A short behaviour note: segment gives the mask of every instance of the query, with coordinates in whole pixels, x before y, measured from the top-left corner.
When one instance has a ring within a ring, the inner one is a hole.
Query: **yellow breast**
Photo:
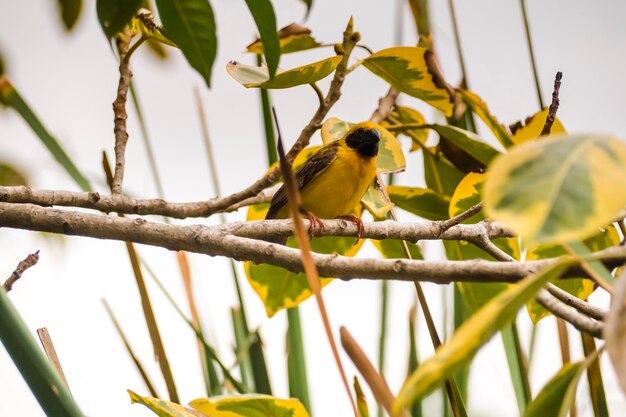
[[[376,175],[376,157],[366,158],[360,155],[353,149],[342,145],[338,150],[336,159],[328,167],[301,190],[302,204],[301,208],[314,214],[319,217],[328,219],[347,214],[357,205]]]

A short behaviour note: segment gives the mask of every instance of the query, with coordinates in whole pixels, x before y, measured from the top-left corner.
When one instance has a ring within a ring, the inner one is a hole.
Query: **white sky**
[[[149,410],[129,404],[126,388],[147,394],[98,300],[107,298],[161,392],[165,393],[152,352],[124,244],[79,238],[51,239],[40,234],[3,229],[0,233],[0,276],[7,276],[25,255],[41,248],[41,259],[9,295],[31,330],[46,326],[50,331],[71,388],[86,416],[150,416]],[[229,60],[253,61],[241,52],[254,36],[254,26],[243,1],[212,0],[219,28],[219,49],[210,92],[174,49],[168,62],[160,63],[143,50],[133,57],[133,71],[168,199],[175,201],[197,200],[215,196],[210,186],[192,90],[199,85],[205,102],[223,191],[228,194],[248,185],[263,173],[266,163],[257,92],[240,87],[223,69]],[[0,48],[13,83],[98,189],[103,190],[100,160],[103,148],[113,155],[112,106],[117,83],[116,62],[98,25],[93,4],[87,1],[76,31],[64,33],[53,2],[0,0]],[[549,102],[555,71],[564,71],[559,116],[569,131],[609,133],[626,138],[624,111],[626,48],[626,3],[619,1],[527,1],[545,103]],[[509,124],[538,110],[518,1],[476,0],[456,3],[470,87],[483,98],[502,122]],[[337,42],[351,14],[366,44],[375,50],[393,46],[395,2],[346,0],[339,2],[317,0],[307,23],[321,42]],[[233,359],[229,308],[235,303],[235,294],[226,260],[190,255],[202,317],[226,363]],[[0,161],[10,161],[27,173],[35,188],[77,189],[15,112],[0,111]],[[302,305],[311,394],[315,415],[349,415],[350,411],[328,348],[315,304],[309,300]],[[324,292],[334,328],[345,324],[373,360],[376,356],[379,304],[379,282],[334,282]],[[498,336],[476,356],[469,403],[471,416],[516,415],[516,404]],[[204,394],[193,336],[147,277],[153,302],[181,398],[185,402]],[[410,284],[391,284],[387,373],[392,390],[397,391],[404,379],[408,346],[406,316],[415,296]],[[284,350],[285,313],[268,320],[257,297],[245,283],[245,294],[251,326],[262,326],[275,395],[287,396]],[[387,87],[361,67],[347,78],[342,99],[329,115],[355,121],[368,118]],[[0,416],[39,416],[43,414],[5,351],[0,349]],[[307,86],[272,93],[285,139],[292,142],[317,107],[317,98]],[[125,190],[139,197],[156,196],[134,114],[130,109]],[[455,84],[460,78],[446,1],[432,2],[434,40],[447,80]],[[561,365],[553,319],[541,321],[536,365],[532,370],[532,386],[535,393]],[[174,254],[157,248],[139,247],[139,251],[157,271],[181,307],[186,304]],[[296,0],[274,1],[280,27],[302,19],[305,8]],[[612,411],[623,410],[626,404],[607,365],[603,367],[608,401]],[[288,68],[331,55],[330,48],[282,57],[281,67]],[[436,319],[441,322],[441,287],[425,285]],[[404,183],[420,184],[418,155],[411,155]],[[416,43],[409,10],[404,10],[404,45]],[[430,342],[420,319],[419,346],[422,359],[432,353]],[[584,383],[579,386],[581,415],[592,415]],[[405,96],[401,102],[421,109],[429,120],[436,118],[430,108]],[[524,344],[528,339],[529,321],[523,314],[520,321]],[[440,399],[427,399],[426,406],[437,416]],[[580,341],[572,334],[574,357],[581,356]],[[230,220],[243,219],[243,212],[229,215]],[[217,219],[185,221],[215,223]],[[606,304],[606,297],[594,300]]]

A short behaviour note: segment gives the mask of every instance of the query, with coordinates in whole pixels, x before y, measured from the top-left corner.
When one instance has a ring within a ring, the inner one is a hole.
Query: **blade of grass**
[[[556,317],[557,330],[558,334],[559,344],[562,360],[563,366],[565,366],[571,362],[570,346],[569,341],[569,337],[568,330],[566,324],[562,318]],[[570,411],[570,417],[576,417],[577,413],[575,401],[572,401]],[[575,396],[575,392],[573,395]]]
[[[590,395],[592,402],[594,414],[595,417],[608,417],[609,415],[608,407],[604,388],[599,360],[590,364],[587,370],[587,374],[589,386]],[[591,336],[581,332],[583,351],[585,356],[589,357],[597,351],[594,338]]]
[[[48,329],[44,327],[37,329],[37,334],[40,340],[40,342],[48,359],[52,364],[55,368],[59,374],[61,378],[69,390],[69,386],[68,382],[63,370],[55,348],[48,330]]]
[[[453,286],[453,292],[454,302],[453,306],[454,310],[453,312],[454,320],[454,332],[462,325],[469,315],[458,284],[454,283]],[[462,398],[466,399],[468,394],[469,376],[470,366],[466,365],[461,370],[456,373],[455,379],[458,385]]]
[[[308,236],[298,210],[296,208],[300,207],[300,199],[291,166],[286,159],[282,143],[280,130],[276,122],[278,133],[278,150],[280,167],[288,197],[288,204],[290,208],[290,213],[294,226],[294,230],[298,246],[301,252],[303,266],[306,274],[309,286],[315,297],[326,332],[328,340],[330,346],[346,392],[351,404],[355,417],[361,417],[355,401],[344,369],[342,364],[334,337],[331,329],[330,322],[321,292],[321,286],[315,263],[312,257]],[[274,111],[274,120],[277,119]]]
[[[146,386],[151,395],[156,398],[160,398],[144,367],[132,348],[127,338],[123,332],[119,323],[106,300],[101,300],[108,315],[113,324],[129,355]]]
[[[0,288],[0,339],[27,384],[43,410],[48,417],[84,417],[64,382],[40,349],[17,311],[11,303],[5,291]]]
[[[252,365],[255,392],[270,395],[272,394],[271,384],[263,350],[263,344],[260,334],[256,331],[256,337],[247,353],[250,357],[250,361]],[[208,165],[210,172],[210,177],[214,191],[217,195],[221,195],[218,175],[206,119],[204,107],[200,94],[199,89],[195,88],[195,94],[196,104],[200,121],[202,136],[205,147]],[[234,260],[229,259],[229,262],[241,312],[242,318],[242,327],[245,332],[247,338],[251,336],[248,323],[245,305],[240,284],[240,280],[237,268]],[[226,223],[226,217],[224,213],[218,213],[221,224]]]
[[[537,68],[534,51],[527,13],[526,8],[526,4],[525,0],[520,0],[520,4],[524,25],[526,38],[529,51],[529,55],[531,60],[531,64],[535,86],[538,102],[540,109],[544,109],[544,104],[543,102],[541,88],[538,76]]]
[[[194,325],[191,320],[187,318],[182,310],[174,300],[157,276],[153,269],[144,261],[143,261],[142,265],[157,285],[159,289],[170,303],[181,319],[187,324],[204,346],[207,354],[207,363],[211,363],[212,360],[219,366],[226,380],[228,380],[239,393],[249,393],[250,391],[248,387],[247,387],[235,378],[233,376],[228,367],[222,362],[214,348],[206,340],[201,332]]]
[[[155,357],[158,363],[166,385],[170,401],[177,403],[180,402],[171,370],[154,313],[143,275],[138,257],[132,242],[125,242],[126,247],[129,258],[141,300],[141,304],[144,316],[153,347]],[[108,185],[112,189],[113,181],[113,174],[107,157],[104,151],[102,163]],[[120,212],[119,217],[125,217]]]
[[[407,378],[418,368],[419,364],[418,354],[416,340],[416,314],[417,306],[415,305],[410,309],[409,316],[409,344],[410,342],[409,357],[407,371]],[[410,410],[412,417],[423,417],[422,406],[422,401],[415,401],[411,407]]]
[[[16,110],[18,113],[29,126],[53,156],[83,191],[93,191],[86,177],[80,171],[62,147],[55,137],[51,135],[30,107],[5,76],[0,76],[0,101]]]
[[[247,336],[244,328],[243,327],[243,320],[240,308],[230,308],[231,316],[235,338],[236,353],[237,361],[239,365],[242,383],[249,387],[254,388],[251,382],[253,382],[252,377],[252,365],[250,362],[250,357],[248,353],[250,345],[250,340]]]
[[[291,308],[287,310],[288,319],[287,342],[287,363],[289,390],[290,396],[300,399],[307,410],[311,413],[311,406],[309,396],[308,383],[304,349],[301,327],[301,322],[298,308]]]
[[[266,89],[259,89],[260,99],[262,112],[264,132],[265,132],[267,154],[268,158],[268,167],[278,161],[278,157],[276,151],[276,139],[274,131],[274,126],[271,109],[271,100],[269,91]],[[257,65],[261,66],[263,62],[261,56],[257,54]]]
[[[532,398],[528,377],[528,370],[525,357],[522,350],[516,323],[514,322],[509,326],[501,331],[501,335],[509,369],[512,383],[517,402],[520,415],[524,414],[527,404]]]
[[[381,312],[379,337],[378,352],[378,372],[384,376],[385,354],[385,350],[387,335],[387,324],[388,302],[389,298],[388,289],[389,286],[388,281],[384,280],[381,284]],[[378,417],[382,417],[384,408],[380,403],[378,406],[377,413]]]
[[[186,296],[191,317],[191,321],[200,334],[203,334],[202,327],[200,320],[193,293],[191,272],[186,252],[182,251],[177,251],[177,259],[180,269]],[[209,355],[207,354],[205,346],[199,338],[196,339],[206,390],[208,396],[216,395],[215,389],[220,385],[215,369],[211,361],[207,359]]]

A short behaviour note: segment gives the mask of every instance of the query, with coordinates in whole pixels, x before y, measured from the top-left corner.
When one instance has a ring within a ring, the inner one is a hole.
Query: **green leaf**
[[[383,79],[395,88],[409,95],[420,99],[440,110],[447,116],[452,116],[454,93],[442,77],[431,51],[420,47],[394,47],[379,51],[371,55],[363,61],[363,65],[376,75]]]
[[[108,39],[113,38],[117,33],[121,32],[126,25],[136,13],[141,5],[142,0],[96,0],[96,8],[99,21],[103,31]]]
[[[558,139],[544,139],[515,146],[509,153],[499,156],[490,166],[484,188],[485,209],[489,217],[507,224],[530,244],[553,242],[558,243],[585,239],[613,220],[626,205],[626,149],[626,144],[617,138],[605,135],[573,135]]]
[[[514,320],[520,307],[532,297],[548,282],[558,278],[573,262],[569,260],[562,260],[525,278],[518,285],[513,286],[502,292],[474,314],[461,326],[448,342],[439,347],[431,358],[421,364],[419,368],[408,378],[397,397],[396,401],[393,407],[393,412],[397,413],[417,400],[425,396],[452,375],[472,358],[481,346],[487,342],[496,332]]]
[[[282,89],[294,87],[299,85],[310,84],[326,77],[332,73],[341,61],[343,57],[336,56],[289,70],[285,71],[278,70],[274,78],[270,79],[267,68],[247,65],[232,61],[227,64],[227,71],[234,79],[243,85],[248,88]]]
[[[84,177],[56,139],[49,133],[32,110],[9,81],[4,77],[0,77],[0,102],[1,102],[15,109],[34,132],[59,163],[74,180],[79,187],[84,191],[92,191],[88,180]]]
[[[270,0],[246,0],[246,3],[253,17],[259,32],[263,47],[265,58],[269,71],[269,77],[273,78],[276,72],[280,58],[281,50],[276,24],[276,18],[273,7]]]
[[[381,134],[377,159],[377,172],[382,173],[394,173],[403,171],[406,167],[406,163],[403,151],[401,145],[394,135],[381,125],[376,125]],[[330,118],[325,121],[322,126],[321,133],[323,143],[327,144],[342,138],[355,123],[347,122],[337,118]]]
[[[32,336],[30,331],[9,299],[4,289],[0,287],[0,341],[6,350],[37,400],[43,411],[49,417],[82,417],[83,415],[64,382],[50,362],[44,355],[41,348]]]
[[[309,415],[300,401],[296,399],[280,399],[267,395],[253,394],[230,397],[215,397],[207,399],[197,399],[190,402],[190,406],[195,409],[208,416],[215,417],[309,417]]]
[[[82,0],[57,0],[58,5],[61,13],[61,17],[65,27],[68,31],[72,30],[78,19],[82,8]]]
[[[527,118],[524,125],[521,121],[510,126],[512,134],[511,139],[514,144],[517,144],[538,139],[544,126],[549,112],[549,107],[547,107],[542,110]],[[567,133],[563,125],[557,117],[554,122],[551,129],[551,134],[563,133]]]
[[[430,189],[417,187],[395,186],[388,186],[387,191],[392,202],[399,207],[425,219],[432,220],[444,220],[448,219],[448,208],[450,201],[450,197],[435,192]]]
[[[289,391],[289,396],[298,399],[307,410],[311,409],[307,374],[306,359],[302,333],[302,325],[298,306],[287,309],[287,320],[288,326],[286,334],[287,368]]]
[[[423,153],[425,182],[430,189],[440,194],[452,196],[459,182],[464,178],[465,174],[456,168],[445,156],[438,154],[431,148],[426,148]]]
[[[210,88],[211,73],[217,50],[217,43],[216,26],[213,11],[208,0],[155,0],[163,25],[166,36],[174,42],[180,48],[188,62],[203,78]]]
[[[477,95],[469,91],[461,89],[456,90],[462,97],[464,101],[472,110],[477,115],[478,115],[493,133],[500,143],[506,148],[511,147],[513,143],[505,127],[499,123],[497,119],[492,115],[484,101]]]
[[[322,45],[311,36],[311,30],[297,23],[293,23],[277,31],[280,45],[280,54],[287,54],[306,50],[320,47]],[[249,52],[254,53],[259,55],[264,53],[264,49],[263,44],[259,38],[245,48]]]
[[[567,364],[545,385],[534,400],[528,406],[523,417],[542,417],[546,416],[565,417],[574,401],[575,397],[576,387],[582,374],[598,357],[597,352],[581,361]]]
[[[141,396],[130,390],[128,390],[132,404],[140,404],[145,406],[155,413],[159,417],[199,417],[193,410],[189,410],[178,404],[156,398]]]
[[[382,219],[386,217],[388,212],[392,209],[392,205],[386,201],[382,194],[379,187],[378,187],[373,184],[368,187],[368,188],[365,194],[361,200],[361,202],[365,208],[371,213],[374,218],[378,219]]]
[[[22,173],[12,166],[4,163],[0,162],[0,185],[5,186],[16,186],[21,185],[28,186],[29,184],[26,175]]]
[[[472,132],[449,125],[443,125],[431,124],[423,126],[435,131],[441,135],[441,139],[445,139],[455,146],[459,150],[470,156],[480,163],[483,169],[500,153],[490,146],[485,143],[479,136]],[[449,153],[444,152],[445,156],[454,163]],[[458,164],[454,165],[459,168]]]

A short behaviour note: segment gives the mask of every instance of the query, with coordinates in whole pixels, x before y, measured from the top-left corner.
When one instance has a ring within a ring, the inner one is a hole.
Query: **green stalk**
[[[544,109],[544,104],[543,102],[541,88],[538,76],[537,68],[534,51],[529,25],[526,8],[525,0],[520,0],[520,4],[524,23],[525,33],[532,67],[535,86],[538,102],[540,109]]]
[[[454,323],[453,323],[455,331],[462,325],[469,315],[464,301],[458,285],[453,283],[453,292],[454,306],[453,317]],[[470,367],[467,365],[457,372],[455,377],[460,391],[463,398],[467,399],[469,380],[469,373]]]
[[[53,156],[83,191],[93,191],[87,179],[79,170],[56,139],[47,130],[42,123],[29,106],[9,81],[4,76],[0,76],[0,102],[5,104],[15,109],[18,113],[29,126]]]
[[[419,366],[418,351],[417,352],[416,336],[415,325],[416,327],[415,315],[417,306],[413,306],[409,314],[409,331],[410,345],[408,365],[407,372],[407,377],[411,375]],[[410,411],[412,417],[422,417],[423,415],[422,406],[421,401],[415,401],[411,407]]]
[[[269,91],[265,89],[259,89],[262,111],[264,131],[265,132],[266,144],[268,159],[268,165],[271,165],[278,161],[278,157],[276,147],[276,140],[273,119],[271,109],[271,101]],[[257,65],[262,65],[262,59],[261,55],[257,55]]]
[[[311,415],[311,407],[310,403],[304,350],[299,311],[298,307],[287,309],[288,322],[287,339],[287,362],[288,372],[289,392],[290,396],[299,399]]]
[[[381,311],[379,340],[378,351],[378,370],[380,374],[384,376],[385,355],[385,351],[387,332],[387,322],[389,293],[389,281],[383,280],[381,284]],[[377,410],[377,416],[382,417],[385,409],[379,404]]]
[[[248,355],[250,342],[245,328],[243,324],[243,319],[241,310],[237,308],[231,308],[231,316],[235,338],[236,352],[236,356],[241,358],[239,365],[242,383],[247,386],[254,388],[251,382],[253,382],[252,377],[252,366],[249,353]]]
[[[599,360],[597,360],[592,362],[587,370],[587,374],[591,399],[594,413],[594,417],[609,417],[609,413],[608,409]],[[586,358],[597,351],[594,338],[587,334],[581,332],[583,351]]]
[[[4,346],[43,410],[48,417],[82,417],[83,415],[68,389],[57,372],[42,352],[17,311],[11,303],[4,290],[0,288],[0,340]]]
[[[505,328],[501,332],[502,339],[511,377],[520,415],[524,414],[527,404],[532,398],[528,377],[526,359],[521,348],[516,322],[513,322],[510,327]]]
[[[141,132],[141,136],[143,141],[150,170],[155,183],[155,185],[159,198],[164,199],[165,197],[162,183],[156,164],[156,160],[151,142],[145,122],[135,86],[133,81],[131,79],[130,86],[130,93],[133,105],[136,112]]]

